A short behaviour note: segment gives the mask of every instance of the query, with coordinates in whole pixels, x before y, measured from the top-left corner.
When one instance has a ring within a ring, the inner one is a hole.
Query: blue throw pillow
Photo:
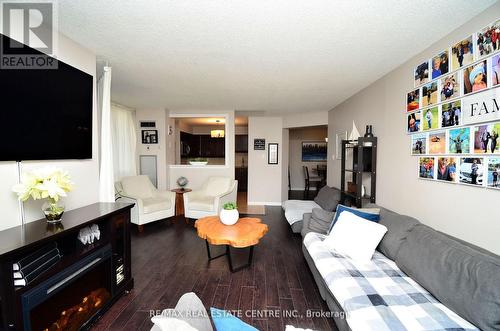
[[[379,213],[375,213],[366,209],[360,209],[348,207],[340,204],[337,207],[335,216],[332,222],[331,223],[329,231],[330,232],[333,227],[343,211],[348,211],[360,217],[370,221],[376,222],[378,223],[380,219],[380,217]]]
[[[217,331],[259,331],[259,330],[251,326],[232,315],[228,312],[215,308],[211,307],[210,309],[213,322]]]

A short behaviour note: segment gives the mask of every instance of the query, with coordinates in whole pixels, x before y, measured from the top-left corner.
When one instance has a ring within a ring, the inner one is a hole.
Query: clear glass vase
[[[50,198],[46,200],[42,206],[42,210],[46,218],[49,223],[56,223],[61,221],[61,218],[65,210],[65,206],[62,200],[55,201],[55,200]]]

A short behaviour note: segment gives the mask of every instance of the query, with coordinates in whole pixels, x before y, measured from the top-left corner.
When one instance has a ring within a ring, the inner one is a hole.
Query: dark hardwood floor
[[[325,318],[307,318],[306,311],[329,311],[321,298],[302,253],[300,235],[293,235],[280,207],[267,207],[266,216],[260,216],[265,224],[269,224],[269,231],[255,248],[252,267],[233,273],[229,272],[227,258],[220,258],[208,263],[205,242],[198,237],[192,223],[188,225],[180,218],[174,225],[169,221],[160,221],[144,226],[144,233],[138,234],[135,225],[132,236],[132,264],[135,287],[130,293],[121,297],[96,324],[92,330],[149,330],[152,326],[150,319],[150,310],[162,310],[166,308],[173,308],[181,295],[191,291],[199,296],[207,308],[215,307],[233,311],[241,310],[243,320],[261,330],[284,330],[286,324],[317,330],[336,330],[333,320]],[[251,315],[252,309],[258,311],[281,311],[279,317]],[[246,250],[237,250],[235,264],[246,260]],[[282,310],[297,311],[293,316],[282,316]],[[211,246],[214,254],[223,247]]]

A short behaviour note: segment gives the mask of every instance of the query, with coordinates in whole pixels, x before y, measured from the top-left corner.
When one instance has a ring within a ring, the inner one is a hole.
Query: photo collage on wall
[[[479,31],[456,42],[447,49],[437,53],[431,58],[423,61],[414,68],[414,88],[405,94],[405,105],[406,131],[411,137],[411,154],[418,157],[418,177],[422,179],[500,189],[500,46],[500,18]]]

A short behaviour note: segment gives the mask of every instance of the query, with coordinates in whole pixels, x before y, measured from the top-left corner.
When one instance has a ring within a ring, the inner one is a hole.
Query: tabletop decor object
[[[236,223],[238,221],[239,217],[239,212],[238,212],[236,203],[232,202],[228,202],[224,204],[219,216],[222,223],[226,225],[232,225]]]
[[[185,189],[185,187],[189,182],[187,178],[183,176],[182,176],[177,179],[177,183],[181,190],[184,191]]]
[[[19,200],[24,202],[31,198],[34,200],[46,199],[42,206],[42,210],[48,222],[59,222],[65,210],[65,206],[61,198],[67,196],[67,192],[71,191],[73,187],[73,183],[68,173],[59,168],[49,167],[45,167],[33,171],[24,173],[20,183],[15,185],[12,190],[17,193]]]

